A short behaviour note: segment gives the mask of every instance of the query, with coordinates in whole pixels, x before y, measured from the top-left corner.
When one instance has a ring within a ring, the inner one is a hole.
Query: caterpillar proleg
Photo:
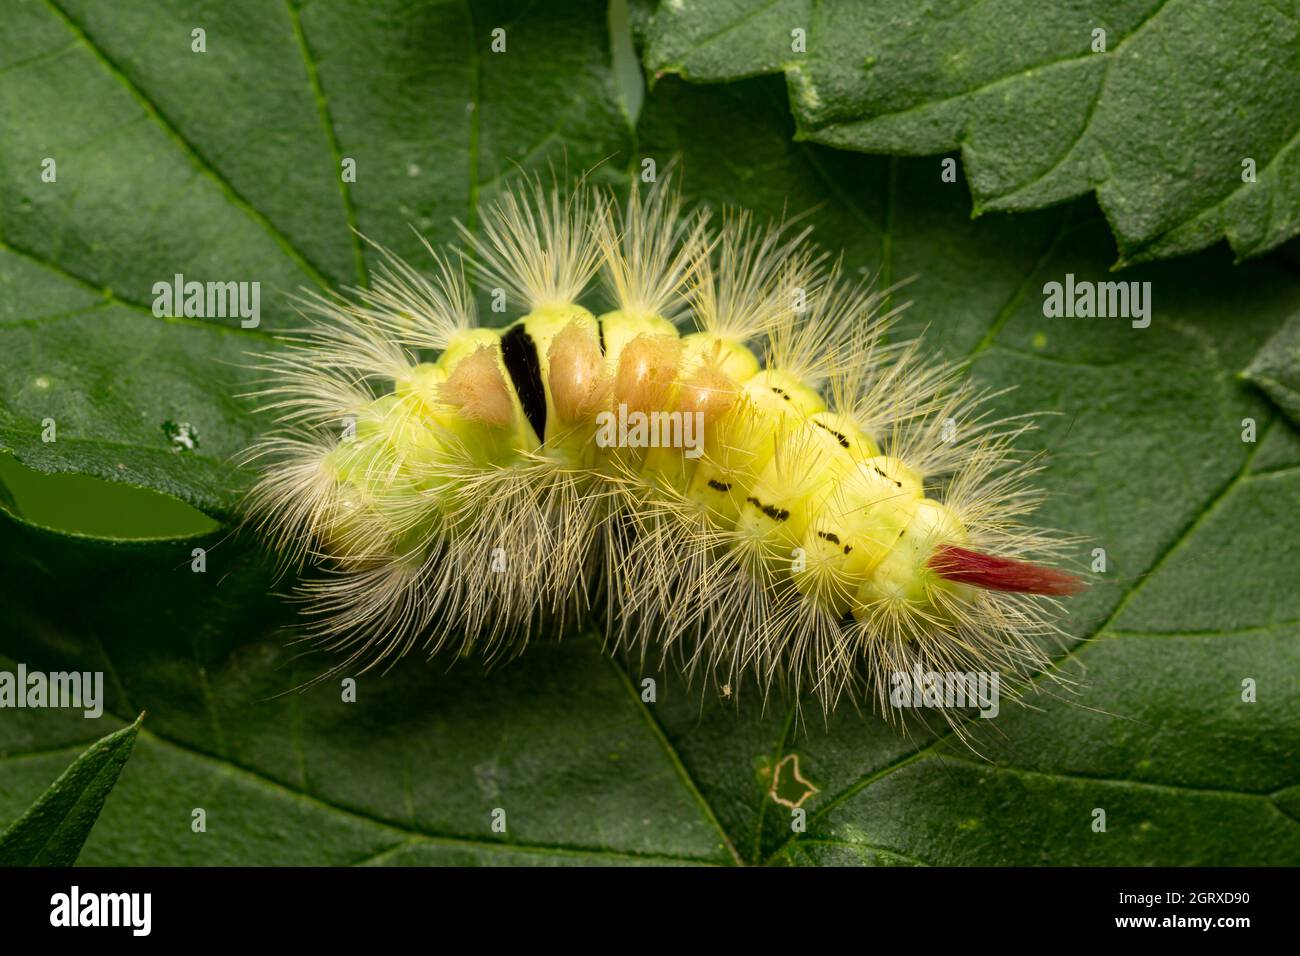
[[[993,418],[959,367],[928,360],[918,342],[890,342],[884,290],[853,277],[790,223],[762,224],[745,212],[689,213],[666,178],[623,202],[584,182],[562,189],[533,178],[482,211],[480,232],[462,231],[462,258],[430,248],[432,279],[385,251],[371,288],[307,300],[309,324],[261,365],[270,380],[260,393],[279,426],[248,453],[261,472],[249,501],[250,522],[305,575],[296,592],[307,605],[308,634],[341,656],[340,668],[387,663],[415,648],[480,653],[489,659],[520,652],[539,623],[599,622],[612,650],[665,657],[737,688],[748,675],[762,688],[813,693],[829,711],[845,696],[875,698],[886,716],[891,673],[996,671],[1010,694],[1049,663],[1039,639],[1054,632],[1059,597],[1079,589],[1079,579],[1047,565],[1063,556],[1066,539],[1024,523],[1040,499],[1030,482],[1039,465],[1013,449],[1028,420]],[[480,326],[466,270],[523,314],[505,329]],[[583,304],[598,274],[612,308],[598,314]]]

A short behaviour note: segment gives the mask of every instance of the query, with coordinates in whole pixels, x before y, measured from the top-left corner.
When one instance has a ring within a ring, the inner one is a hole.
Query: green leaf
[[[219,517],[231,516],[247,478],[230,463],[263,425],[248,415],[252,355],[274,346],[271,333],[296,325],[289,296],[302,288],[363,282],[375,252],[366,250],[353,228],[414,261],[427,261],[416,230],[436,244],[453,238],[455,219],[473,224],[476,202],[489,198],[519,170],[586,169],[626,146],[630,134],[610,70],[604,4],[585,1],[550,10],[518,3],[373,3],[362,16],[340,3],[229,2],[199,11],[180,1],[113,10],[91,0],[6,3],[0,47],[0,284],[0,351],[7,359],[0,395],[0,446],[40,471],[71,471],[155,488]],[[261,325],[246,330],[237,319],[155,319],[153,286],[178,274],[189,280],[260,282]],[[507,53],[490,53],[491,29],[507,29]],[[185,424],[198,441],[192,449],[176,442],[174,430]],[[205,29],[207,53],[192,53],[191,30]],[[342,160],[356,160],[356,183],[343,183]],[[55,159],[57,181],[42,181],[43,159]],[[54,421],[57,441],[43,441],[45,421]]]
[[[84,751],[18,820],[0,836],[0,866],[71,866],[76,860],[104,805],[131,753],[143,717],[142,713],[133,723],[103,737]],[[30,759],[30,755],[5,755],[7,760]]]
[[[1259,387],[1295,422],[1300,424],[1300,316],[1293,316],[1258,352],[1243,373],[1244,377]]]
[[[389,672],[358,674],[355,704],[336,680],[304,686],[333,662],[300,645],[269,561],[243,536],[129,542],[61,534],[8,515],[0,526],[0,595],[14,623],[0,635],[0,654],[48,669],[103,669],[110,713],[123,718],[147,708],[151,723],[81,859],[93,864],[583,863],[1150,864],[1300,863],[1300,700],[1295,567],[1300,556],[1300,437],[1237,372],[1300,306],[1300,281],[1271,258],[1234,268],[1217,255],[1137,267],[1122,278],[1151,283],[1151,324],[1044,316],[1045,282],[1109,280],[1114,251],[1107,224],[1090,199],[1023,215],[971,218],[961,184],[940,184],[934,161],[875,157],[797,141],[779,79],[700,87],[664,77],[646,97],[632,144],[613,89],[603,9],[474,6],[481,93],[478,164],[504,169],[536,139],[516,131],[556,130],[534,156],[606,157],[612,171],[679,156],[687,193],[708,204],[741,203],[767,216],[808,209],[819,240],[887,285],[915,276],[893,301],[912,300],[902,324],[992,388],[1016,387],[996,400],[998,413],[1049,412],[1025,449],[1046,451],[1044,523],[1085,535],[1108,556],[1097,587],[1069,604],[1058,669],[1079,683],[1074,693],[1051,692],[972,727],[982,760],[938,730],[904,736],[877,716],[843,707],[831,717],[737,686],[729,699],[638,661],[611,660],[593,633],[537,634],[520,658],[487,671],[478,660],[406,660]],[[11,433],[37,436],[49,402],[30,387],[48,355],[63,362],[59,442],[30,437],[18,454],[52,468],[114,476],[226,514],[244,476],[222,463],[260,427],[216,362],[204,370],[194,358],[235,338],[234,351],[268,346],[249,333],[157,320],[137,306],[93,303],[154,349],[130,376],[103,365],[94,321],[42,320],[80,307],[81,285],[50,279],[50,267],[18,254],[0,280],[7,335],[0,400]],[[450,6],[394,6],[365,16],[319,0],[301,10],[303,35],[316,55],[319,102],[304,71],[308,105],[328,107],[343,155],[368,150],[350,201],[372,237],[413,254],[401,161],[362,189],[364,169],[460,109],[465,96],[432,95],[472,58]],[[217,75],[268,101],[266,109],[210,115],[235,97],[200,98],[193,83],[153,83],[157,42],[110,44],[117,23],[83,21],[81,8],[71,14],[205,156],[217,157],[207,131],[228,122],[247,142],[215,169],[302,250],[297,211],[257,185],[280,174],[283,151],[332,160],[328,140],[265,137],[260,119],[289,89]],[[37,256],[120,290],[175,271],[147,229],[93,212],[109,189],[120,207],[148,208],[154,185],[121,164],[117,178],[84,186],[76,206],[42,206],[45,228],[13,236],[15,214],[0,216],[3,241],[16,246],[62,235]],[[0,722],[0,751],[35,752],[68,745],[77,732],[52,712],[15,711]],[[334,207],[337,220],[304,256],[333,281],[349,282],[344,203],[322,180],[309,214]],[[403,159],[463,185],[466,138],[421,139]],[[267,235],[266,269],[280,244],[223,189],[190,210],[230,218],[245,243]],[[0,787],[0,816],[20,814],[52,774],[34,757]],[[24,143],[41,143],[64,118],[34,107],[19,118],[0,112]],[[0,100],[22,104],[40,93],[25,77],[41,60],[0,73]],[[30,169],[5,150],[3,195],[42,196]],[[166,133],[136,157],[157,163],[179,150],[197,188],[215,187]],[[530,68],[486,54],[486,29],[500,22]],[[160,422],[194,423],[201,446],[172,452]],[[377,64],[406,76],[410,95],[380,98]],[[55,15],[71,57],[86,45]],[[807,812],[807,833],[791,831],[792,802]],[[1259,422],[1259,442],[1242,442],[1244,417]],[[207,572],[191,571],[193,548],[207,549]],[[145,111],[121,136],[158,126]],[[465,189],[439,207],[463,216]],[[255,21],[273,7],[230,4]],[[1093,809],[1107,810],[1107,832],[1093,832]],[[193,401],[167,405],[174,389],[194,389]],[[192,16],[174,18],[186,51]],[[79,454],[62,444],[65,432],[85,439]],[[206,832],[191,829],[195,808],[206,811]],[[654,703],[641,699],[645,679],[657,680]],[[1256,702],[1242,701],[1244,679],[1256,683]],[[266,285],[266,311],[283,308]]]
[[[1173,0],[1101,0],[1028,8],[1017,0],[972,3],[897,0],[819,5],[810,0],[728,0],[712,3],[664,0],[650,28],[646,64],[653,71],[713,82],[783,71],[801,139],[865,152],[925,155],[960,149],[976,212],[1036,209],[1094,191],[1118,241],[1121,265],[1185,254],[1226,239],[1240,259],[1268,252],[1300,229],[1300,47],[1295,0],[1202,3]],[[793,51],[794,30],[803,30],[806,52]],[[1255,179],[1246,182],[1245,162],[1249,161]]]
[[[1074,864],[1294,863],[1300,859],[1300,829],[1293,812],[1300,705],[1297,595],[1289,579],[1299,557],[1300,437],[1236,379],[1235,370],[1293,313],[1300,287],[1287,271],[1269,263],[1232,267],[1214,256],[1134,268],[1123,279],[1152,282],[1152,323],[1143,330],[1122,319],[1045,318],[1043,287],[1047,281],[1111,279],[1106,225],[1094,208],[1081,204],[1013,217],[991,215],[972,223],[961,212],[966,197],[935,185],[930,162],[866,157],[792,141],[779,86],[767,81],[698,88],[665,77],[649,99],[641,131],[643,148],[680,152],[692,191],[773,213],[825,203],[813,218],[820,241],[877,270],[882,283],[917,276],[897,297],[912,300],[904,324],[953,357],[970,356],[979,382],[1016,388],[997,402],[1007,415],[1038,408],[1052,413],[1029,446],[1048,452],[1042,523],[1085,534],[1107,553],[1107,569],[1091,592],[1071,602],[1060,672],[1081,682],[1075,694],[1051,692],[973,728],[980,759],[947,736],[906,739],[873,721],[840,711],[824,729],[816,713],[802,727],[787,708],[700,720],[685,700],[665,722],[688,767],[749,859],[791,863]],[[792,753],[817,791],[806,802],[808,833],[792,835],[790,811],[767,794],[777,765]],[[1251,705],[1241,701],[1246,677],[1269,690]],[[1242,442],[1241,419],[1259,422],[1259,442]],[[1107,809],[1108,833],[1093,833],[1090,813]],[[700,133],[728,129],[725,140]]]
[[[726,838],[623,671],[590,638],[540,644],[524,660],[486,673],[477,661],[464,661],[450,671],[414,658],[388,674],[357,674],[357,702],[345,703],[339,681],[303,690],[326,664],[318,654],[303,659],[281,629],[290,615],[268,592],[269,569],[260,557],[235,543],[202,539],[165,545],[68,538],[9,519],[0,562],[7,570],[3,596],[16,613],[2,650],[24,661],[70,662],[106,673],[107,712],[118,715],[147,706],[151,730],[141,732],[136,754],[83,857],[83,863],[175,865],[409,863],[731,862]],[[66,727],[17,710],[18,721],[0,721],[0,752],[55,747]],[[0,790],[2,816],[41,772],[35,761],[23,764],[24,778]],[[210,547],[207,574],[191,573],[187,557],[195,544]],[[59,600],[63,580],[80,581],[77,602]],[[506,809],[506,834],[494,832],[492,810]],[[205,810],[206,833],[191,830],[191,813]],[[45,572],[57,559],[60,575]]]

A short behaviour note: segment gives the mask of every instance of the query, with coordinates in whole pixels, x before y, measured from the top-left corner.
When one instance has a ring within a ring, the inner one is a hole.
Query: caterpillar
[[[845,695],[886,705],[891,673],[1000,672],[1005,693],[1017,694],[1050,663],[1041,638],[1058,633],[1059,598],[1081,589],[1080,579],[1054,567],[1070,540],[1025,522],[1042,498],[1031,482],[1041,462],[1014,449],[1032,418],[994,418],[960,365],[928,360],[919,340],[889,341],[899,309],[883,310],[889,293],[816,246],[797,221],[760,222],[745,210],[688,210],[669,175],[622,200],[582,178],[569,185],[530,176],[481,210],[478,232],[461,227],[461,250],[426,248],[434,267],[428,276],[380,246],[371,286],[301,298],[304,325],[257,366],[266,377],[256,392],[276,424],[246,455],[259,474],[246,504],[249,524],[299,573],[293,595],[305,604],[305,637],[339,656],[337,670],[390,663],[415,648],[495,659],[520,652],[541,624],[596,623],[612,652],[669,659],[729,690],[751,677],[762,692],[812,693],[829,713]],[[481,326],[471,281],[523,314],[505,328]],[[598,274],[609,309],[598,314],[582,303]]]

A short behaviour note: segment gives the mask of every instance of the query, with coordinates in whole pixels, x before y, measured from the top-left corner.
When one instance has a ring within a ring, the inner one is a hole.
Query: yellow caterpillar
[[[829,710],[846,690],[868,689],[884,705],[892,672],[997,670],[1010,693],[1047,663],[1037,638],[1052,630],[1053,597],[1078,589],[1075,577],[1025,560],[1055,557],[1062,539],[1020,524],[1038,498],[1025,482],[1036,468],[1015,456],[1010,443],[1028,425],[982,415],[978,396],[953,367],[924,361],[916,342],[886,344],[890,316],[876,316],[883,292],[849,278],[801,232],[729,212],[715,231],[704,213],[687,214],[666,180],[621,203],[582,182],[566,191],[531,181],[483,211],[481,235],[462,232],[480,286],[525,313],[506,329],[482,328],[461,263],[430,248],[437,273],[431,280],[386,252],[372,289],[309,300],[312,322],[262,365],[271,378],[261,393],[281,426],[249,452],[262,471],[248,503],[252,522],[295,561],[319,570],[297,587],[310,612],[310,633],[344,655],[339,667],[372,666],[420,646],[432,653],[450,643],[491,656],[521,649],[537,625],[598,613],[612,646],[666,655],[738,689],[743,677],[815,693]],[[598,271],[614,308],[598,315],[580,302]]]

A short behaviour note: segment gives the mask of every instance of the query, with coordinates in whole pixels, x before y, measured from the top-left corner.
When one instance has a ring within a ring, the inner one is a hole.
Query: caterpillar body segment
[[[508,291],[525,314],[503,329],[480,327],[464,272],[436,251],[433,282],[388,254],[372,288],[348,298],[312,300],[313,324],[264,366],[270,377],[262,394],[282,425],[248,454],[263,470],[249,501],[250,520],[309,575],[297,590],[310,609],[309,633],[344,654],[340,667],[373,666],[421,646],[432,652],[451,644],[492,657],[520,651],[536,624],[602,615],[613,646],[668,656],[737,688],[748,674],[760,684],[812,691],[829,710],[847,690],[869,688],[888,715],[889,676],[897,672],[996,670],[1012,695],[1048,662],[1039,639],[1054,632],[1055,596],[1073,591],[1077,579],[1029,560],[1058,557],[1065,542],[1021,523],[1038,499],[1027,481],[1036,467],[1016,457],[1011,443],[1028,425],[983,416],[980,397],[950,367],[927,363],[914,343],[885,344],[880,290],[850,279],[800,232],[729,213],[715,232],[705,215],[687,215],[666,181],[623,204],[581,184],[565,194],[534,181],[483,212],[481,234],[463,234],[480,284]],[[580,302],[598,270],[614,307],[595,311]]]

